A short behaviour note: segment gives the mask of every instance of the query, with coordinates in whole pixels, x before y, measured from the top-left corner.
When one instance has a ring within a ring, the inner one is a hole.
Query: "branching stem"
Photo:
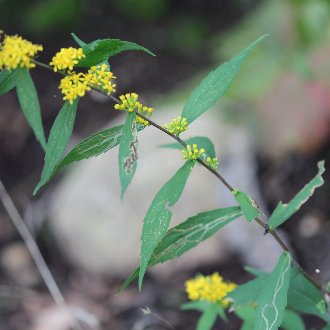
[[[174,139],[178,142],[186,149],[187,145],[180,137],[173,134],[147,117],[140,113],[135,110],[136,115],[140,117],[149,122],[150,125],[156,128],[169,136]],[[290,250],[279,236],[275,230],[270,228],[266,227],[267,224],[258,217],[256,217],[255,220],[262,228],[267,228],[267,232],[275,239],[284,251],[290,252]],[[198,158],[197,161],[209,171],[217,177],[226,187],[231,193],[234,189],[225,179],[222,175],[205,163],[202,159]],[[293,259],[296,265],[307,278],[318,288],[322,290],[322,286],[314,279],[300,266],[298,262]],[[94,90],[102,94],[111,98],[115,103],[120,103],[120,100],[115,97],[111,95],[108,95],[103,91],[96,88],[91,88]],[[34,61],[35,64],[47,69],[53,71],[52,67],[48,65],[35,60]],[[63,72],[57,72],[63,75],[66,74]]]

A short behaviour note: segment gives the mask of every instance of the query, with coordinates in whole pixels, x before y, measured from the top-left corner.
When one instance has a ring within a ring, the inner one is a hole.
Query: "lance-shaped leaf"
[[[135,43],[124,41],[117,39],[100,39],[92,42],[83,46],[82,45],[83,51],[86,57],[80,60],[77,66],[82,67],[89,67],[100,63],[106,61],[111,57],[124,51],[133,50],[137,50],[146,52],[150,55],[155,56],[152,52],[145,48]],[[78,43],[82,41],[73,34],[75,39]]]
[[[238,191],[240,190],[236,190],[232,193],[239,204],[243,212],[245,217],[249,222],[255,219],[260,213],[258,206],[254,200],[254,199],[244,192]]]
[[[65,102],[55,120],[50,132],[46,150],[44,167],[42,171],[41,178],[39,182],[34,191],[35,195],[41,187],[50,179],[54,170],[60,161],[67,147],[69,140],[71,136],[76,116],[78,100],[77,98],[72,105],[68,102],[69,101]]]
[[[290,279],[290,273],[291,257],[288,252],[284,252],[281,256],[275,268],[268,278],[266,285],[261,288],[256,314],[255,330],[274,330],[278,329],[282,322],[284,315],[284,311],[287,304],[287,295]]]
[[[122,134],[123,129],[123,125],[119,125],[93,134],[88,137],[84,139],[73,148],[63,159],[53,171],[52,176],[54,176],[62,167],[70,164],[74,162],[79,161],[100,155],[119,145]],[[137,130],[138,132],[144,129],[146,126],[137,124]]]
[[[291,275],[290,286],[288,294],[288,305],[293,309],[300,312],[310,314],[317,316],[321,318],[326,322],[330,322],[329,318],[324,310],[320,309],[319,306],[324,302],[324,298],[322,293],[320,289],[318,288],[311,282],[296,268],[292,267],[291,271]]]
[[[84,139],[73,148],[63,159],[58,165],[54,171],[53,175],[61,168],[74,162],[79,161],[100,155],[117,146],[119,143],[122,135],[123,125],[119,125],[93,134],[90,136]]]
[[[313,195],[315,189],[323,185],[324,181],[322,175],[325,170],[324,165],[324,161],[320,161],[318,164],[318,174],[307,184],[304,187],[288,204],[279,203],[269,219],[269,224],[270,228],[275,229],[283,223],[295,213],[299,210],[302,205]]]
[[[139,276],[139,288],[141,289],[144,275],[147,269],[151,257],[154,250],[165,235],[169,225],[172,216],[172,212],[168,208],[172,206],[177,202],[181,195],[195,162],[191,161],[186,161],[185,163],[175,174],[160,190],[155,197],[145,216],[141,238],[142,243],[141,250],[141,256]]]
[[[77,43],[81,48],[85,47],[87,44],[83,41],[77,36],[73,33],[71,33],[72,36]],[[100,65],[105,64],[108,68],[110,71],[110,66],[108,60],[108,59],[101,62],[96,64],[96,65]]]
[[[219,308],[221,308],[221,305],[217,304],[210,304],[209,308],[204,311],[200,317],[197,323],[197,330],[211,330],[219,314]]]
[[[177,226],[176,226],[169,230],[155,249],[150,259],[148,268],[167,261],[179,256],[188,251],[210,237],[227,224],[241,216],[242,212],[239,207],[234,207],[222,208],[204,212],[189,218]],[[137,268],[129,277],[121,287],[120,291],[124,290],[139,274],[139,268]]]
[[[190,145],[197,144],[199,148],[204,148],[207,155],[208,156],[212,158],[216,157],[214,145],[210,139],[206,137],[194,137],[184,140],[184,142],[188,145]],[[178,142],[174,143],[166,144],[159,146],[163,148],[168,148],[179,149],[179,150],[183,149],[183,146],[179,143]]]
[[[224,63],[215,70],[210,73],[191,94],[184,108],[181,116],[188,119],[187,120],[189,124],[213,106],[218,100],[228,89],[239,72],[242,65],[246,60],[251,52],[256,46],[265,36],[262,36],[255,41],[242,51],[235,56],[229,61]]]
[[[5,70],[1,71],[0,72],[0,95],[2,95],[8,92],[16,86],[16,80],[15,76],[16,74],[16,70],[11,71]]]
[[[151,258],[150,262],[151,266],[161,263],[179,256],[191,249],[210,237],[227,224],[238,218],[243,213],[239,207],[229,207],[227,208],[222,208],[197,214],[171,229],[167,233],[163,239],[156,248]]]
[[[136,118],[136,112],[127,113],[125,124],[122,131],[122,136],[120,140],[118,160],[119,162],[119,172],[122,190],[121,191],[121,198],[122,198],[135,173],[137,165],[138,154],[137,153],[138,144],[137,135],[137,130],[135,118]]]
[[[36,137],[39,142],[44,150],[46,149],[46,140],[44,135],[44,131],[41,117],[41,113],[39,101],[36,89],[33,81],[28,69],[24,68],[17,68],[15,76],[16,80],[17,94],[21,108],[24,114]]]

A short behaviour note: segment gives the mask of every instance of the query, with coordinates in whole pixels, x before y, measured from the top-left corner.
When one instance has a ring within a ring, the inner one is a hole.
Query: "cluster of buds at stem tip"
[[[182,155],[183,159],[192,160],[196,160],[206,153],[204,148],[198,149],[198,148],[197,144],[193,144],[191,147],[191,145],[187,145],[186,149],[183,149],[182,151]]]
[[[188,128],[188,123],[186,118],[181,118],[183,117],[179,116],[178,117],[174,119],[168,124],[164,124],[163,126],[167,131],[168,129],[169,133],[179,136],[179,134],[187,130]]]
[[[122,95],[119,98],[121,102],[113,107],[117,110],[122,110],[130,112],[136,111],[139,115],[140,114],[147,116],[151,116],[153,112],[153,108],[145,106],[142,105],[138,100],[139,96],[135,93],[126,93],[128,94]],[[149,125],[149,122],[141,117],[137,116],[136,118],[136,122],[145,126]]]

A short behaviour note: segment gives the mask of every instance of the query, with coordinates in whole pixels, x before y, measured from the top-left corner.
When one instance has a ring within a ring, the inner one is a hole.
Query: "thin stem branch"
[[[21,216],[18,211],[3,184],[0,179],[0,199],[13,224],[23,240],[34,261],[37,268],[44,282],[56,304],[60,307],[64,307],[69,310],[66,303],[64,298],[43,257],[34,239]],[[76,329],[81,329],[81,327],[73,316],[72,322],[72,326]]]
[[[137,116],[138,116],[149,122],[150,125],[156,128],[169,136],[174,139],[178,142],[186,149],[187,145],[182,139],[175,135],[171,133],[167,130],[149,118],[138,112],[134,110]],[[258,217],[256,217],[255,220],[257,223],[265,229],[267,229],[267,233],[269,233],[278,243],[284,251],[290,252],[290,250],[279,236],[275,230],[267,227],[267,224]],[[217,177],[226,187],[231,193],[235,190],[220,173],[213,169],[206,163],[202,159],[198,158],[197,161],[209,171]],[[317,287],[322,290],[322,286],[315,280],[295,261],[296,265],[307,278]],[[106,93],[99,89],[91,87],[93,90],[106,96],[110,97],[115,103],[120,103],[119,99],[111,95],[107,95]],[[53,71],[52,67],[48,65],[35,60],[33,60],[34,63],[40,66],[49,70]],[[65,72],[57,72],[63,75],[65,75]]]

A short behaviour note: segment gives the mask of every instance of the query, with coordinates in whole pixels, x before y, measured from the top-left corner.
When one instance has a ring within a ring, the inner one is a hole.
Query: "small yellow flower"
[[[147,107],[142,105],[138,100],[138,94],[134,93],[127,93],[129,94],[122,95],[119,97],[122,103],[121,104],[117,104],[114,106],[116,110],[124,110],[130,112],[136,111],[139,113],[150,117],[153,112],[153,108]],[[136,122],[140,124],[142,124],[146,126],[150,124],[149,123],[148,121],[138,116],[136,118]]]
[[[71,47],[67,48],[63,48],[57,53],[55,55],[50,63],[50,65],[54,67],[54,72],[56,72],[59,70],[73,70],[73,67],[77,64],[78,64],[79,60],[85,57],[82,48],[78,48],[78,49]]]
[[[113,74],[109,69],[106,64],[101,64],[103,65],[93,66],[89,69],[87,74],[85,75],[85,79],[86,83],[92,87],[94,87],[103,90],[108,96],[112,92],[116,91],[115,86],[116,88],[116,84],[112,84],[111,79],[117,78],[113,75]]]
[[[217,157],[211,158],[212,157],[208,157],[205,159],[205,163],[210,166],[213,170],[217,170],[217,169],[219,165],[219,163]]]
[[[85,81],[85,77],[83,73],[71,73],[71,74],[67,76],[62,79],[60,84],[59,87],[61,90],[62,94],[64,94],[63,100],[68,100],[72,105],[74,101],[74,100],[79,97],[83,97],[85,94],[87,90],[88,92],[91,88]]]
[[[165,124],[162,126],[166,129],[172,134],[179,136],[179,134],[187,130],[188,128],[188,126],[187,119],[180,116],[178,116],[178,118],[172,120],[169,124],[170,125]]]
[[[219,302],[223,307],[227,307],[230,301],[226,297],[228,293],[236,288],[238,286],[234,283],[230,282],[225,282],[221,276],[217,273],[212,273],[214,274],[206,276],[200,275],[197,276],[193,279],[186,281],[185,286],[186,291],[190,300],[196,301],[197,300],[205,300],[214,303]]]
[[[191,145],[187,145],[187,147],[186,149],[182,149],[182,154],[183,159],[191,160],[195,160],[203,155],[204,155],[205,151],[206,150],[202,148],[200,149],[199,150],[197,144],[193,144],[192,148]]]
[[[43,50],[43,47],[41,45],[33,44],[29,41],[24,39],[17,35],[11,36],[5,35],[3,42],[0,42],[0,69],[5,68],[9,70],[15,69],[18,67],[24,67],[28,69],[34,68],[35,65],[32,61],[32,59],[38,52]]]

